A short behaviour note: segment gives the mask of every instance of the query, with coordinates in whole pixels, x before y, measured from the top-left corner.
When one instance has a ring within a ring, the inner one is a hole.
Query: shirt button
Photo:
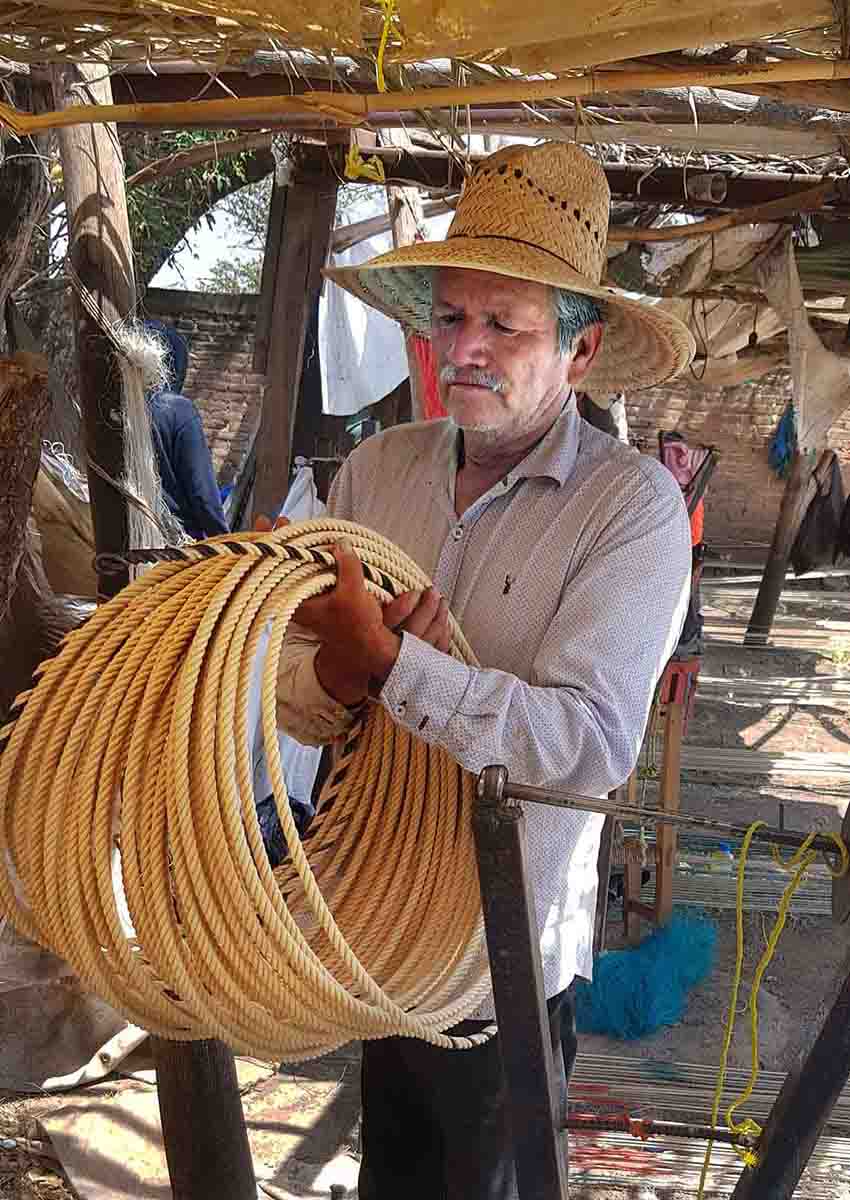
[[[452,534],[454,540],[458,542],[462,538],[464,533],[464,529],[463,525],[458,525],[454,527]]]
[[[400,701],[396,706],[396,714],[400,717],[404,716],[407,709],[407,701]]]

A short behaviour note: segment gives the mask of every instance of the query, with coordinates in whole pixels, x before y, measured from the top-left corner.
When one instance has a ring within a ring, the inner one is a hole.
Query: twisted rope
[[[412,1035],[439,1046],[464,1048],[484,1039],[452,1038],[441,1032],[470,1014],[490,988],[471,823],[474,780],[446,754],[399,729],[376,704],[351,731],[303,843],[290,813],[276,736],[276,669],[287,626],[301,602],[334,586],[336,567],[329,547],[346,535],[363,563],[368,589],[382,601],[429,583],[415,563],[377,534],[347,522],[317,519],[271,533],[229,535],[183,548],[129,553],[128,560],[157,563],[66,638],[58,654],[40,666],[33,691],[18,698],[10,721],[0,732],[0,910],[20,931],[67,960],[86,985],[135,1023],[164,1038],[220,1038],[239,1051],[288,1061],[318,1056],[354,1039]],[[290,856],[275,872],[269,867],[255,813],[247,706],[258,641],[269,622],[272,631],[262,673],[262,726],[270,777]],[[451,654],[471,663],[474,656],[453,621]]]

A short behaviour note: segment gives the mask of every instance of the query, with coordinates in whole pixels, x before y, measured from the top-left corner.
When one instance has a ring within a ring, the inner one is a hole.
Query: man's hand
[[[351,706],[365,699],[372,681],[383,684],[395,663],[401,644],[400,637],[385,625],[379,601],[367,591],[361,563],[347,539],[343,539],[332,548],[338,571],[336,586],[331,591],[302,603],[294,615],[295,621],[315,634],[322,642],[315,663],[316,673],[323,688],[339,702]]]
[[[253,531],[258,532],[269,532],[285,526],[291,523],[288,518],[281,516],[277,517],[273,524],[269,517],[259,513],[254,520]]]
[[[432,587],[423,592],[417,591],[405,592],[388,604],[383,610],[383,621],[386,626],[395,631],[404,631],[410,633],[445,653],[449,652],[451,642],[448,604],[436,589]]]

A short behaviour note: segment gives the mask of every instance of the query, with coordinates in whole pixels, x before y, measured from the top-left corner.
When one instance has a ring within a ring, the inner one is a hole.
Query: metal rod
[[[672,813],[629,806],[564,790],[548,790],[512,782],[506,778],[502,794],[503,799],[538,803],[574,810],[595,812],[629,821],[661,823],[728,836],[745,837],[749,826],[716,821],[701,817],[679,813]],[[806,841],[807,834],[763,826],[753,834],[753,840],[797,849]],[[813,849],[837,854],[836,843],[829,837],[818,835],[810,842]],[[483,786],[483,771],[478,782],[479,794]]]
[[[637,1118],[621,1115],[575,1114],[567,1118],[564,1128],[571,1132],[600,1133],[608,1132],[633,1133],[638,1138],[663,1137],[676,1137],[706,1141],[710,1139],[718,1143],[751,1147],[757,1140],[748,1136],[735,1133],[726,1128],[700,1124]]]

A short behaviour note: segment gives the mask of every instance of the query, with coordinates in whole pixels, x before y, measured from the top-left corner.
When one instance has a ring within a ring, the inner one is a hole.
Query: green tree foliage
[[[198,283],[199,289],[210,292],[255,293],[260,290],[263,256],[272,188],[272,174],[258,182],[238,189],[221,201],[211,216],[213,221],[221,214],[229,218],[237,238],[233,254],[220,258],[212,264],[208,275]]]
[[[146,284],[163,265],[171,263],[185,245],[188,232],[203,220],[212,226],[215,219],[212,211],[218,203],[238,190],[263,179],[269,179],[273,166],[271,150],[263,149],[216,157],[203,164],[128,190],[127,195],[138,281]],[[223,134],[219,131],[188,130],[169,132],[133,131],[122,138],[128,179],[137,170],[151,162],[214,141],[221,142],[239,134]]]

